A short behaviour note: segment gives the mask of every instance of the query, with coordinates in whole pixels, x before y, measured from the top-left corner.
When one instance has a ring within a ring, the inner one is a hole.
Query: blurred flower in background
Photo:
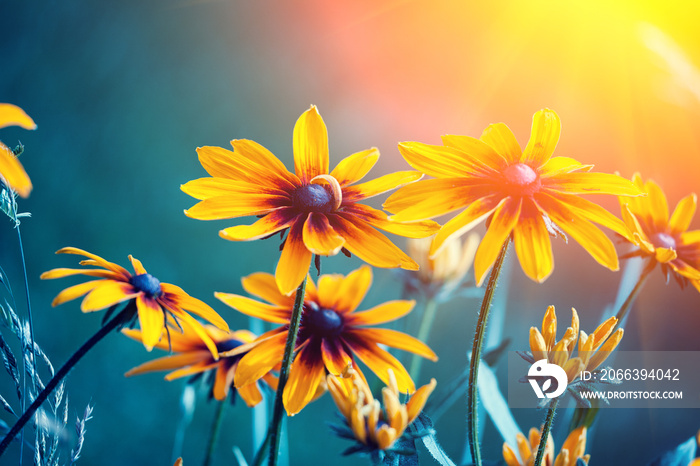
[[[570,433],[562,446],[558,456],[554,457],[555,448],[551,436],[548,436],[546,445],[545,454],[542,461],[542,465],[553,466],[577,466],[579,459],[583,460],[584,464],[588,464],[590,458],[590,454],[585,454],[587,435],[587,428],[583,426],[574,430]],[[534,465],[536,455],[541,439],[540,431],[535,428],[531,428],[528,439],[521,433],[517,433],[517,455],[512,447],[505,443],[503,445],[503,458],[508,466],[530,466]]]
[[[23,167],[19,161],[16,154],[7,146],[0,142],[0,182],[8,186],[22,197],[28,197],[32,189],[32,183]],[[19,126],[25,129],[33,130],[37,127],[33,120],[20,108],[14,105],[5,103],[0,103],[0,128],[11,126]]]

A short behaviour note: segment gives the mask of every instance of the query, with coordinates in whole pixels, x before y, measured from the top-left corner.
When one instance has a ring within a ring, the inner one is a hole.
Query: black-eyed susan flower
[[[474,265],[477,284],[481,284],[499,254],[502,245],[512,235],[517,256],[526,275],[538,282],[544,281],[554,270],[550,236],[564,232],[581,244],[599,263],[613,270],[618,270],[618,259],[613,243],[592,221],[619,233],[626,230],[624,223],[598,205],[578,195],[585,194],[640,195],[640,190],[629,181],[616,175],[590,172],[592,165],[584,165],[569,157],[552,157],[560,135],[560,119],[554,111],[545,109],[534,114],[531,137],[523,151],[511,131],[504,123],[489,125],[479,139],[466,136],[443,136],[443,146],[411,142],[399,143],[399,150],[411,166],[435,178],[417,182],[401,188],[390,196],[384,204],[385,209],[396,214],[389,218],[395,221],[421,221],[461,209],[465,209],[445,224],[437,234],[430,255],[436,255],[449,238],[463,234],[489,216],[488,229],[477,250]]]
[[[383,407],[379,400],[375,399],[366,381],[356,370],[349,367],[339,377],[331,374],[326,377],[329,391],[357,441],[365,447],[361,450],[355,450],[370,452],[378,450],[385,451],[391,450],[397,440],[403,435],[407,428],[418,416],[436,385],[435,378],[429,384],[421,387],[413,394],[406,404],[401,403],[399,397],[401,393],[398,387],[396,378],[390,368],[387,373],[387,386],[382,389]]]
[[[417,269],[418,265],[375,228],[406,237],[424,237],[433,234],[440,226],[430,220],[408,224],[387,221],[387,214],[358,202],[421,178],[422,174],[414,171],[398,172],[356,185],[378,161],[379,153],[375,147],[346,157],[330,173],[327,128],[314,105],[297,120],[293,133],[293,146],[295,173],[290,173],[279,159],[258,143],[248,140],[232,140],[233,151],[217,147],[197,148],[200,163],[211,176],[191,181],[181,187],[184,192],[201,201],[185,212],[187,216],[202,220],[225,219],[255,215],[261,218],[253,224],[230,227],[220,231],[220,236],[233,242],[259,239],[288,230],[275,275],[279,289],[285,294],[290,294],[299,286],[307,274],[313,254],[329,256],[346,250],[372,265],[387,268]]]
[[[384,345],[412,352],[432,360],[437,360],[435,353],[420,340],[395,330],[363,327],[392,321],[409,313],[414,305],[415,301],[397,300],[384,303],[362,312],[355,312],[371,285],[372,273],[368,266],[364,266],[345,276],[337,274],[323,275],[318,279],[318,287],[308,278],[296,348],[296,354],[284,392],[283,401],[289,415],[296,414],[313,399],[321,382],[327,373],[338,375],[357,358],[388,384],[387,369],[393,369],[401,393],[412,393],[416,390],[413,381],[402,364],[379,345]],[[235,376],[235,386],[244,386],[258,379],[281,361],[295,297],[282,294],[278,289],[273,276],[265,273],[257,273],[242,279],[244,290],[266,301],[265,303],[234,294],[214,293],[220,300],[242,313],[283,325],[259,337],[263,340],[240,360]]]
[[[205,373],[211,386],[210,395],[221,402],[231,395],[231,401],[237,392],[249,407],[257,405],[263,398],[256,381],[238,388],[233,387],[234,375],[240,359],[251,348],[256,336],[248,330],[238,330],[229,333],[210,325],[205,325],[204,329],[209,338],[213,341],[220,356],[218,360],[214,358],[199,334],[187,323],[181,322],[182,334],[174,327],[169,332],[169,341],[163,337],[155,346],[160,349],[171,350],[174,354],[147,362],[127,372],[126,377],[150,372],[167,370],[171,372],[164,377],[169,381],[183,377],[200,375]],[[143,341],[143,335],[141,331],[130,329],[123,329],[124,334],[138,341]],[[269,372],[260,378],[276,390],[277,378]]]
[[[479,243],[479,234],[471,233],[464,242],[458,238],[452,238],[446,244],[434,257],[429,256],[433,237],[407,240],[408,255],[420,265],[419,271],[407,271],[402,274],[405,278],[406,287],[410,291],[416,291],[430,298],[436,298],[440,300],[445,300],[463,283],[469,269],[473,262],[475,253]]]
[[[644,182],[639,174],[635,174],[632,179],[633,183],[648,196],[635,198],[620,198],[622,217],[629,229],[631,234],[624,237],[640,248],[632,254],[652,259],[652,265],[660,264],[662,272],[668,277],[672,273],[682,287],[689,281],[700,291],[700,230],[687,231],[696,212],[697,196],[693,193],[680,200],[671,216],[665,194],[657,184],[650,180]]]
[[[32,189],[32,183],[25,170],[12,150],[0,142],[0,181],[16,192],[22,197],[28,197]],[[31,130],[36,129],[36,125],[32,119],[20,108],[14,105],[5,103],[0,103],[0,128],[11,126],[19,126],[25,129]]]
[[[59,250],[56,254],[75,254],[89,258],[80,262],[80,265],[95,266],[100,268],[88,269],[76,269],[60,268],[47,271],[41,275],[41,279],[52,279],[75,275],[83,275],[99,278],[69,287],[59,293],[52,302],[52,306],[57,306],[68,301],[85,296],[81,304],[81,309],[84,313],[102,310],[126,301],[133,301],[140,325],[143,345],[150,351],[160,341],[168,317],[189,324],[194,332],[199,336],[214,357],[218,359],[218,351],[216,345],[200,323],[185,311],[191,312],[228,331],[228,325],[213,309],[203,302],[192,297],[178,286],[161,282],[146,271],[141,262],[130,255],[129,259],[135,272],[133,275],[124,268],[95,255],[77,248],[67,247]]]
[[[545,454],[541,464],[544,466],[576,466],[579,459],[584,461],[584,464],[588,464],[590,458],[590,454],[585,454],[587,435],[587,430],[585,425],[574,430],[569,434],[556,458],[554,457],[555,447],[550,435],[548,437],[545,449]],[[505,461],[508,466],[530,466],[534,465],[536,455],[539,445],[541,437],[540,431],[535,428],[531,428],[528,439],[521,433],[517,433],[517,447],[518,453],[505,442],[503,446],[503,456]]]
[[[624,335],[624,329],[618,329],[613,332],[617,322],[617,317],[611,317],[598,326],[594,332],[589,335],[581,329],[579,337],[579,320],[576,310],[572,308],[572,325],[568,327],[560,340],[556,341],[557,325],[557,320],[554,306],[549,306],[544,316],[541,331],[535,327],[531,327],[529,341],[532,354],[534,361],[545,359],[563,368],[567,374],[569,383],[575,380],[583,370],[592,371],[599,367],[617,346]],[[576,345],[578,339],[578,353],[576,357],[572,357]]]

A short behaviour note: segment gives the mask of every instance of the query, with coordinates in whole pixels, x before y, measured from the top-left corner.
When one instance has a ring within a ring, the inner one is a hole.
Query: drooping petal
[[[379,152],[377,148],[370,149],[355,153],[347,157],[340,161],[330,174],[338,181],[341,186],[349,185],[358,181],[364,177],[371,169],[375,165],[379,158]]]
[[[397,247],[385,236],[363,222],[356,220],[353,216],[340,214],[330,217],[332,227],[346,239],[345,248],[366,262],[377,267],[394,268],[399,267],[409,270],[418,270],[418,264]]]
[[[282,332],[268,338],[256,346],[240,359],[234,378],[234,382],[237,388],[255,382],[275,367],[282,359],[287,336],[287,332]]]
[[[190,352],[168,356],[149,361],[129,370],[124,376],[128,377],[150,372],[170,370],[185,367],[201,361],[211,361],[211,354],[207,351],[201,351],[197,352]]]
[[[169,334],[169,338],[161,339],[154,347],[167,351],[179,352],[190,352],[202,349],[206,355],[210,355],[209,351],[204,350],[204,345],[200,338],[184,324],[180,322],[181,327],[183,324],[184,333],[180,333],[179,329],[176,330],[171,328]],[[132,329],[121,329],[122,334],[137,341],[142,342],[141,330]]]
[[[288,207],[282,207],[267,214],[251,225],[242,225],[225,228],[219,232],[219,236],[225,239],[235,241],[248,241],[260,239],[267,237],[287,228],[294,222],[298,215],[294,208]]]
[[[345,242],[344,238],[336,233],[331,226],[327,217],[324,213],[311,212],[304,223],[303,230],[303,240],[304,244],[308,250],[315,254],[324,255],[328,256],[337,254],[343,246]]]
[[[209,360],[210,361],[202,361],[192,365],[174,371],[170,373],[165,376],[165,380],[170,381],[200,373],[205,372],[211,369],[214,369],[218,364],[217,362]]]
[[[440,225],[431,220],[415,222],[405,223],[388,220],[386,213],[361,204],[354,204],[344,208],[344,212],[351,213],[359,218],[376,227],[390,233],[410,238],[424,238],[430,236],[440,229]]]
[[[286,307],[291,309],[294,302],[293,297],[282,295],[279,290],[273,275],[267,273],[257,272],[241,279],[242,285],[245,291],[260,298],[278,306]]]
[[[477,176],[482,175],[488,172],[480,161],[473,159],[469,159],[465,153],[458,149],[450,147],[436,145],[432,145],[416,142],[403,142],[398,145],[399,151],[407,162],[415,169],[436,178],[446,178],[463,177],[467,175]]]
[[[420,340],[409,335],[395,330],[380,328],[363,328],[353,330],[353,333],[357,334],[359,338],[414,353],[433,361],[437,361],[438,357],[427,345]]]
[[[445,146],[456,148],[468,155],[472,159],[478,160],[483,171],[491,171],[495,172],[507,164],[506,159],[492,146],[485,141],[468,136],[446,135],[442,135],[442,141]]]
[[[161,337],[165,324],[165,314],[159,304],[154,299],[146,298],[142,292],[137,296],[136,301],[138,312],[139,322],[142,334],[142,341],[145,347],[150,351],[155,345]]]
[[[315,353],[314,348],[310,345],[303,348],[297,355],[290,369],[290,375],[284,390],[283,399],[285,408],[289,416],[293,416],[302,410],[314,397],[318,387],[325,374],[325,365],[320,355]]]
[[[171,317],[183,322],[197,335],[210,352],[215,361],[219,359],[219,355],[217,347],[212,338],[203,325],[189,314],[176,307],[171,306],[169,302],[162,299],[159,303],[168,309],[172,315]],[[241,345],[236,349],[242,349],[247,345]]]
[[[89,258],[95,261],[94,265],[98,265],[114,272],[123,276],[128,280],[132,275],[124,268],[118,265],[105,260],[101,257],[78,248],[70,247],[66,247],[56,251],[56,254],[68,254],[81,255]]]
[[[418,171],[402,171],[385,175],[380,177],[357,185],[349,186],[343,188],[343,199],[344,203],[351,203],[360,201],[386,192],[415,181],[420,180],[424,175]]]
[[[554,265],[550,236],[541,214],[530,202],[526,202],[516,226],[513,231],[514,246],[521,266],[526,275],[536,282],[540,283],[547,279],[552,272]]]
[[[184,212],[188,217],[201,220],[212,220],[236,218],[244,216],[261,215],[267,214],[277,209],[290,206],[291,202],[288,197],[279,195],[259,192],[244,195],[236,194],[232,194],[205,199],[199,202]]]
[[[233,294],[219,292],[215,292],[215,297],[231,307],[244,314],[254,317],[262,319],[269,322],[284,324],[288,324],[291,314],[290,308],[286,307],[269,305],[249,298]]]
[[[241,387],[237,389],[239,395],[244,401],[249,408],[255,406],[261,402],[263,398],[257,383],[253,383]]]
[[[233,382],[235,370],[235,366],[228,367],[224,364],[220,363],[217,368],[214,383],[212,390],[215,399],[221,401],[225,400],[229,392],[230,387]]]
[[[157,299],[162,300],[170,300],[177,306],[199,316],[223,330],[229,332],[229,327],[225,320],[216,312],[212,308],[202,301],[191,296],[179,287],[168,283],[162,283],[161,288],[165,295]]]
[[[296,289],[306,277],[311,262],[312,252],[308,250],[303,240],[303,232],[304,224],[301,220],[304,216],[300,216],[290,227],[275,273],[276,280],[281,293],[288,295],[294,292]]]
[[[536,167],[543,165],[551,158],[558,143],[561,131],[561,123],[558,115],[552,110],[548,109],[544,109],[539,111],[533,116],[533,120],[530,138],[527,145],[522,154],[521,162],[530,164]]]
[[[103,280],[94,280],[72,286],[63,290],[56,296],[52,302],[52,306],[54,307],[66,302],[73,300],[86,294],[102,284]]]
[[[0,142],[0,183],[5,183],[22,197],[27,199],[32,189],[32,184],[29,177],[13,151]]]
[[[328,338],[323,338],[321,342],[321,354],[326,368],[329,373],[337,376],[341,374],[348,365],[352,363],[352,358],[347,353],[343,347],[342,340],[336,338],[332,340]]]
[[[81,305],[81,311],[86,312],[101,310],[118,303],[138,296],[141,292],[137,291],[128,283],[109,280],[101,280],[85,298]]]
[[[309,110],[305,111],[299,118],[296,123],[293,132],[293,149],[296,175],[299,177],[303,184],[308,184],[311,179],[320,174],[328,174],[329,157],[328,138],[326,126],[316,107],[312,105]]]
[[[376,306],[366,311],[350,313],[346,317],[346,323],[353,326],[374,325],[392,321],[404,316],[411,312],[415,304],[415,301],[398,300],[394,300]]]
[[[0,129],[9,126],[19,126],[28,130],[34,130],[37,126],[33,120],[19,107],[15,105],[7,103],[0,103]]]
[[[403,393],[407,393],[412,394],[415,390],[415,386],[409,374],[400,362],[390,354],[373,343],[365,340],[352,333],[348,332],[346,342],[356,356],[386,384],[389,385],[389,377],[386,369],[391,369],[394,373],[399,391]]]
[[[477,250],[474,261],[474,267],[477,286],[481,286],[488,272],[496,260],[501,248],[510,235],[519,219],[522,202],[520,198],[508,198],[504,203],[500,204],[498,208],[494,211],[490,224]]]
[[[679,201],[672,215],[668,225],[672,234],[677,234],[685,232],[689,228],[695,213],[697,205],[697,197],[695,193],[692,193]]]

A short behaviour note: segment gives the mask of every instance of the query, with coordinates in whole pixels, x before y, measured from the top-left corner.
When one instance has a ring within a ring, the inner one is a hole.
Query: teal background
[[[217,236],[218,229],[252,220],[204,222],[189,219],[181,212],[195,202],[179,190],[179,185],[206,174],[197,161],[195,147],[206,145],[227,146],[231,138],[248,138],[263,144],[292,168],[291,137],[294,121],[311,104],[316,104],[328,125],[332,166],[348,154],[377,145],[383,157],[368,178],[409,168],[395,149],[398,140],[426,140],[423,122],[435,116],[419,111],[399,121],[386,118],[387,109],[375,113],[374,103],[362,98],[363,85],[344,80],[336,65],[329,37],[316,35],[273,1],[182,3],[156,0],[111,2],[3,2],[0,35],[0,101],[20,105],[39,125],[35,132],[10,127],[0,130],[0,139],[13,148],[19,139],[26,147],[21,159],[35,186],[30,199],[20,201],[20,209],[33,215],[22,226],[37,341],[57,367],[100,326],[101,315],[81,315],[77,301],[52,309],[49,304],[57,292],[79,280],[38,281],[41,271],[77,265],[77,257],[52,255],[63,246],[76,246],[126,266],[128,254],[133,254],[160,280],[178,285],[215,308],[235,328],[249,327],[248,319],[214,300],[213,291],[242,293],[240,277],[259,271],[273,272],[279,255],[275,240],[246,243],[226,242]],[[124,379],[125,371],[163,352],[146,353],[141,346],[118,335],[110,335],[70,374],[67,385],[73,420],[88,402],[95,405],[94,418],[89,424],[80,465],[169,465],[184,381],[164,382],[160,373]],[[578,245],[554,244],[557,267],[553,276],[542,286],[530,282],[513,262],[508,309],[502,331],[516,349],[526,349],[529,326],[539,325],[547,305],[556,304],[561,322],[569,322],[569,307],[578,308],[584,330],[594,330],[606,305],[613,301],[620,275],[599,267]],[[698,411],[655,410],[603,412],[588,448],[595,464],[641,464],[694,434],[700,426]],[[656,271],[633,312],[621,349],[697,350],[698,296],[693,288],[681,292],[674,283],[666,287]],[[332,400],[327,395],[288,422],[292,464],[361,464],[358,457],[342,458],[338,454],[350,444],[333,436],[324,423],[337,420]],[[425,362],[422,384],[434,375],[440,387],[463,370],[479,300],[462,300],[442,307],[430,343],[441,358],[437,364]],[[240,402],[227,412],[215,464],[233,464],[232,446],[237,445],[251,459],[251,412]],[[188,428],[183,453],[186,466],[201,463],[215,406],[200,391],[192,424]],[[18,311],[25,315],[17,241],[11,222],[0,219],[0,264],[7,271],[18,299]],[[459,403],[437,423],[438,438],[453,459],[461,460],[465,436],[464,403]],[[361,307],[367,308],[402,294],[395,272],[375,269],[375,286]],[[501,439],[489,423],[484,434],[484,457],[500,459]],[[361,264],[342,256],[324,260],[323,271],[347,273]],[[523,432],[543,421],[543,412],[516,410],[515,415]],[[533,101],[532,111],[513,127],[521,143],[526,142],[531,112],[550,103]],[[1,373],[2,395],[15,404],[10,381]],[[477,115],[474,136],[492,121]],[[566,433],[555,427],[556,444],[560,446]],[[17,456],[14,451],[2,460],[13,465]],[[608,198],[606,205],[617,214],[616,202]],[[429,100],[433,88],[426,86],[424,99]],[[0,417],[10,423],[12,418],[2,411]],[[377,208],[384,198],[371,202]]]

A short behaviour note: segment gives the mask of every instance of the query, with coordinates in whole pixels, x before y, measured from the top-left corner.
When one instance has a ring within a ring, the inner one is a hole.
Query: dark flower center
[[[230,339],[216,343],[217,350],[221,353],[232,350],[244,344],[242,341],[235,339]]]
[[[160,296],[162,292],[161,287],[159,280],[150,274],[146,273],[147,274],[143,274],[132,276],[130,280],[131,285],[138,289],[138,290],[142,291],[152,298]]]
[[[343,327],[343,319],[335,310],[322,308],[316,302],[305,302],[302,318],[303,325],[316,335],[326,337],[339,335],[342,331]]]
[[[507,167],[503,172],[507,183],[517,189],[519,194],[524,195],[531,195],[540,190],[541,184],[538,174],[531,167],[523,163],[517,163]]]
[[[309,184],[300,187],[295,190],[292,196],[292,201],[294,206],[301,210],[309,212],[315,212],[328,213],[333,211],[334,207],[334,200],[331,191],[324,186],[317,184]]]
[[[671,249],[675,250],[677,246],[675,238],[673,236],[663,232],[652,234],[650,239],[652,243],[655,247],[659,247]]]

